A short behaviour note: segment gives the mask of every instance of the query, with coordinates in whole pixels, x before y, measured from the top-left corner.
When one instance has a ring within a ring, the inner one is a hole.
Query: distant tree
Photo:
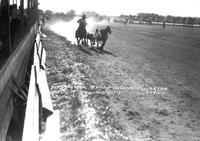
[[[98,17],[99,15],[99,14],[93,11],[85,11],[87,12],[82,12],[82,16],[84,14],[88,17]]]
[[[124,18],[126,16],[122,14],[123,15],[118,16],[121,18]]]
[[[44,15],[45,12],[41,9],[38,9],[38,14],[40,15]]]
[[[180,24],[182,23],[182,17],[178,17],[180,16],[176,17],[176,22]]]
[[[53,14],[54,13],[50,10],[46,10],[45,13],[46,19],[49,20],[52,18]]]
[[[133,23],[133,21],[140,21],[140,23],[155,22],[161,22],[165,21],[167,23],[173,23],[175,25],[176,23],[185,25],[189,25],[190,27],[194,25],[192,24],[199,24],[200,26],[200,18],[194,17],[185,17],[175,16],[167,15],[169,16],[164,16],[152,13],[138,13],[137,16],[131,15],[124,15],[122,14],[113,21],[118,22],[125,20],[127,20],[131,23]]]
[[[166,20],[166,22],[171,23],[173,23],[173,16],[169,15],[167,15]]]
[[[46,10],[45,13],[47,15],[52,15],[53,13],[54,12],[50,10]]]
[[[175,25],[177,20],[177,18],[175,17],[173,17],[172,20],[173,25]]]
[[[187,18],[186,17],[182,17],[181,20],[181,24],[185,25],[186,24]]]
[[[75,10],[72,9],[65,14],[71,17],[74,17],[76,14]]]

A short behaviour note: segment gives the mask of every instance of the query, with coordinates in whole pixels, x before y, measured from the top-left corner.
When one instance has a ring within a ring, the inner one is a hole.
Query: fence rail
[[[49,116],[53,114],[53,107],[50,96],[50,92],[48,87],[45,69],[46,52],[44,48],[42,46],[40,39],[40,31],[38,31],[35,42],[34,47],[34,59],[31,72],[30,82],[28,96],[26,111],[24,125],[22,141],[39,141],[40,129],[40,124],[41,120],[46,121]]]

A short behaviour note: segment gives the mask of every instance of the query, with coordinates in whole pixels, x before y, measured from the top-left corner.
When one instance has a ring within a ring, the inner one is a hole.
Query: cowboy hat
[[[82,18],[86,18],[86,17],[85,13],[82,17]]]

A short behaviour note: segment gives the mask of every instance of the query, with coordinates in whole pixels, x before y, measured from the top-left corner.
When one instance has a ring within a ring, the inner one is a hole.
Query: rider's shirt
[[[94,35],[95,38],[99,38],[100,36],[100,32],[95,32]]]
[[[13,8],[11,11],[11,19],[15,19],[19,17],[20,13],[19,12],[16,8]]]
[[[82,19],[82,18],[77,21],[78,22],[80,27],[84,27],[85,28],[87,24],[85,19]]]

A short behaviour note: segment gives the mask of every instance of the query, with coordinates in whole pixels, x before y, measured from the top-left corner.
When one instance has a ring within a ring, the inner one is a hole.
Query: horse
[[[108,38],[108,33],[111,34],[111,30],[110,26],[108,26],[104,29],[101,29],[100,32],[101,36],[97,39],[97,42],[102,41],[102,44],[100,48],[98,49],[103,49],[103,47],[104,47],[106,42]]]
[[[82,45],[86,45],[87,44],[86,40],[87,36],[87,32],[85,28],[82,28],[80,27],[76,30],[75,35],[75,36],[77,40],[77,44],[80,45],[80,40],[82,44]]]

